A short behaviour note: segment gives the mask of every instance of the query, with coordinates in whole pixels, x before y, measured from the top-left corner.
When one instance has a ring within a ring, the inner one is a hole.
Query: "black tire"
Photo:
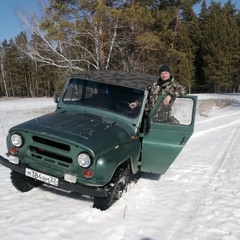
[[[109,208],[116,200],[120,199],[123,193],[123,192],[127,191],[127,187],[129,179],[130,172],[128,168],[124,169],[122,168],[120,168],[116,170],[112,179],[110,183],[108,184],[109,188],[109,193],[107,197],[94,197],[94,202],[93,207],[101,210],[105,210]]]
[[[22,192],[26,192],[31,190],[32,188],[40,186],[43,183],[39,181],[28,177],[24,175],[14,171],[12,171],[10,175],[11,180],[14,187],[18,190]]]

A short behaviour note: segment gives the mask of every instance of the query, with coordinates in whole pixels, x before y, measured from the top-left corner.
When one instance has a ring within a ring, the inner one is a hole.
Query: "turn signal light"
[[[136,138],[133,134],[131,137],[132,142],[133,141],[137,140],[136,139]]]
[[[17,155],[18,153],[18,148],[17,147],[13,147],[10,149],[10,153],[13,155]]]
[[[93,172],[89,169],[86,169],[84,172],[84,177],[89,179],[90,178],[93,176]]]

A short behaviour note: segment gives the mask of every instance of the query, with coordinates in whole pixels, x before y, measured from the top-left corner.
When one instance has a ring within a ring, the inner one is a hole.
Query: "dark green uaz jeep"
[[[12,183],[18,190],[25,192],[44,183],[69,191],[75,192],[94,197],[94,207],[104,210],[108,208],[113,202],[121,197],[122,193],[126,190],[130,174],[135,174],[139,172],[146,172],[164,174],[169,167],[176,158],[190,137],[193,133],[197,98],[189,95],[176,99],[171,107],[171,111],[163,110],[162,100],[166,96],[161,96],[150,113],[145,115],[144,108],[148,94],[148,87],[159,77],[153,76],[122,72],[94,71],[88,71],[72,77],[67,82],[60,96],[56,98],[57,106],[55,112],[28,121],[11,128],[7,137],[7,159],[0,156],[0,163],[11,169],[11,177]],[[132,110],[128,104],[136,100],[140,104]]]

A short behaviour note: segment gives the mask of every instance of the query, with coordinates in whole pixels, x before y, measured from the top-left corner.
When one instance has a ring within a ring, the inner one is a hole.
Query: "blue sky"
[[[232,0],[232,3],[235,4],[236,8],[240,10],[240,1],[238,0]],[[227,1],[229,0],[214,0],[214,2],[221,2],[222,7],[224,4],[225,3],[229,2]],[[199,12],[201,7],[201,4],[199,4],[195,6],[194,9],[196,12]],[[210,0],[206,0],[207,4],[210,5],[208,4],[212,1]]]
[[[39,12],[40,7],[39,0],[0,0],[0,45],[4,39],[8,40],[11,38],[15,39],[14,38],[22,31],[28,31],[27,26],[19,20],[19,19],[15,9],[20,8],[26,15],[33,11],[36,13]]]
[[[16,8],[20,8],[26,15],[33,11],[37,14],[40,10],[41,8],[40,7],[39,0],[0,0],[0,45],[4,39],[8,40],[8,42],[10,38],[15,38],[21,31],[25,31],[27,32],[28,30],[25,24],[20,21],[18,17],[16,12]],[[240,10],[240,1],[238,0],[232,0],[233,3],[236,3],[236,8]],[[220,2],[223,4],[227,2],[227,0],[225,0],[219,1],[215,0],[215,2]],[[199,11],[200,7],[200,5],[199,5],[195,7],[195,11]],[[207,4],[208,3],[212,0],[207,0]]]

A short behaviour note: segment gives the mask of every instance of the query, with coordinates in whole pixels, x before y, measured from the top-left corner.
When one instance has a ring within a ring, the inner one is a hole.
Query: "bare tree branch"
[[[98,70],[98,60],[94,58],[93,54],[85,47],[81,45],[74,37],[75,44],[69,43],[65,41],[53,41],[48,40],[44,31],[39,28],[40,22],[35,14],[31,12],[31,20],[29,20],[23,12],[18,8],[18,16],[26,25],[32,32],[36,36],[37,36],[41,39],[41,43],[35,44],[30,41],[26,43],[26,48],[19,46],[18,47],[19,50],[24,53],[32,59],[36,61],[40,62],[61,68],[83,71],[84,69],[78,66],[84,62],[92,66]],[[74,46],[79,49],[82,49],[87,56],[94,60],[92,62],[85,57],[79,56],[75,56],[75,59],[65,53],[63,46],[74,47]],[[46,57],[46,52],[49,52],[49,57]]]

